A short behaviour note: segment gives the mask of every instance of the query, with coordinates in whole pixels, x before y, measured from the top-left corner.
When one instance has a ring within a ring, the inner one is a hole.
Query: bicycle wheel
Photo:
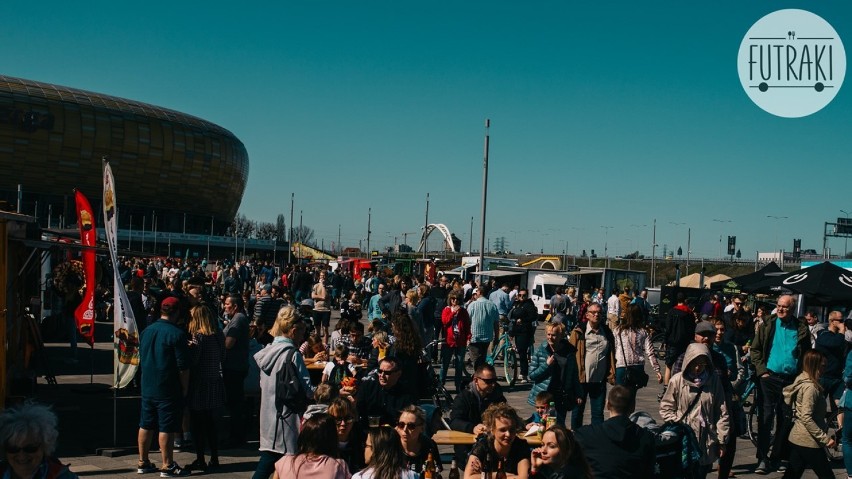
[[[838,423],[838,411],[834,412],[830,412],[826,419],[827,428],[826,432],[829,437],[830,438],[835,440],[835,445],[831,447],[823,447],[830,462],[831,461],[835,461],[843,459],[841,441],[840,425]]]
[[[756,448],[758,444],[757,436],[759,425],[759,418],[756,405],[751,401],[747,406],[744,403],[744,407],[746,411],[748,437]]]
[[[518,370],[518,365],[517,354],[514,348],[508,347],[505,350],[505,357],[503,365],[504,367],[504,377],[509,386],[513,386],[516,382]]]

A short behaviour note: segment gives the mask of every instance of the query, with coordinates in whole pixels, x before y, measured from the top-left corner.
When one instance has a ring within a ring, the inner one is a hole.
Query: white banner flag
[[[114,302],[113,306],[114,320],[114,388],[122,388],[128,385],[135,375],[139,364],[139,334],[132,309],[120,277],[117,253],[117,206],[113,175],[108,161],[104,158],[104,192],[103,196],[104,226],[114,273]]]

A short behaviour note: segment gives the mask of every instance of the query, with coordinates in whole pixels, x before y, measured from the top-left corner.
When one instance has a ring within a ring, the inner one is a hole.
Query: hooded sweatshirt
[[[729,418],[725,400],[725,392],[719,377],[715,374],[709,350],[705,344],[693,343],[687,347],[684,358],[685,369],[672,377],[660,404],[660,414],[665,421],[679,421],[686,415],[682,422],[692,427],[699,444],[706,446],[702,451],[701,464],[710,464],[718,458],[719,444],[727,444],[729,432]],[[700,357],[705,357],[708,365],[700,380],[690,377],[691,364]],[[698,402],[689,410],[689,406],[697,394],[701,394]]]
[[[826,401],[825,397],[807,373],[801,372],[796,378],[792,384],[784,388],[783,393],[785,403],[793,407],[794,411],[794,423],[790,432],[789,439],[791,443],[802,447],[817,448],[828,445],[829,437],[825,432],[826,426]]]
[[[312,398],[314,390],[302,356],[295,344],[288,338],[282,336],[275,338],[272,343],[255,354],[254,358],[260,369],[261,404],[260,415],[260,450],[284,454],[289,453],[294,455],[297,451],[297,441],[300,423],[300,417],[296,414],[289,414],[285,407],[283,419],[278,419],[275,404],[275,384],[277,374],[284,365],[285,350],[292,348],[296,350],[292,360],[297,367],[302,378],[308,398]]]

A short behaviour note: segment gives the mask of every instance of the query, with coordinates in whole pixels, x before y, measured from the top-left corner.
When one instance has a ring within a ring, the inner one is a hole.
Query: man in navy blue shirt
[[[175,324],[179,314],[179,300],[174,297],[166,297],[160,304],[161,315],[159,320],[144,329],[140,342],[140,366],[142,371],[140,428],[138,435],[139,459],[137,473],[155,472],[157,468],[149,460],[148,455],[154,430],[159,429],[158,438],[163,464],[160,469],[161,477],[180,477],[189,475],[189,471],[178,465],[173,459],[173,444],[174,434],[181,432],[182,414],[188,387],[190,361],[187,334]]]

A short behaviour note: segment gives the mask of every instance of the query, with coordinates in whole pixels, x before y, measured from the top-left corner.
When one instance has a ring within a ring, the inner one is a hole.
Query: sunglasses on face
[[[486,384],[494,384],[498,381],[497,380],[496,378],[487,378],[477,377],[478,380],[482,381]]]
[[[398,371],[397,369],[389,370],[383,370],[379,369],[377,372],[377,374],[382,375],[386,375],[384,376],[390,375]]]
[[[9,445],[7,444],[5,447],[6,452],[10,454],[14,454],[18,453],[22,451],[28,454],[32,454],[37,452],[41,446],[37,444],[32,444],[20,447]]]
[[[336,424],[350,424],[354,422],[354,419],[349,417],[344,418],[340,418],[332,416],[333,419]]]
[[[409,431],[413,431],[415,429],[419,426],[417,423],[407,423],[401,421],[396,424],[396,428],[405,430]]]

